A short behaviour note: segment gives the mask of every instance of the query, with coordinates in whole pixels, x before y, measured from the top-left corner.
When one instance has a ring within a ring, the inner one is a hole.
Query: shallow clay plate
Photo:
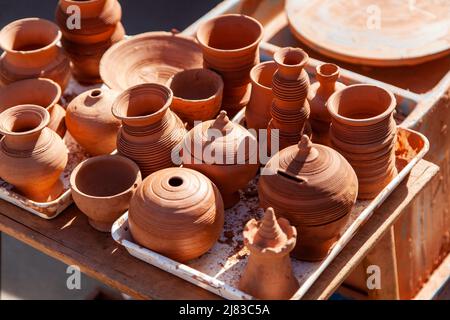
[[[104,55],[100,64],[100,73],[104,83],[110,88],[114,90],[123,91],[133,86],[145,83],[155,83],[166,84],[169,78],[180,71],[188,69],[202,68],[203,64],[203,56],[200,48],[193,38],[183,36],[167,32],[148,32],[131,37],[113,45]]]
[[[450,0],[294,0],[286,0],[286,12],[292,32],[300,40],[317,51],[330,57],[353,63],[380,66],[390,66],[413,65],[429,61],[450,53]]]

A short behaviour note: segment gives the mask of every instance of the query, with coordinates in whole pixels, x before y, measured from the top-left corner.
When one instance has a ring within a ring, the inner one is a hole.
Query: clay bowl
[[[190,69],[178,73],[169,80],[167,85],[172,89],[174,95],[172,104],[170,108],[178,115],[183,122],[187,122],[192,127],[195,121],[205,121],[214,118],[218,113],[221,107],[223,92],[223,81],[221,77],[213,71],[206,69]]]
[[[141,174],[137,165],[129,159],[119,155],[105,155],[88,159],[77,166],[72,173],[70,179],[73,200],[79,209],[88,216],[90,225],[97,230],[103,232],[110,232],[112,223],[128,210],[131,199],[135,191],[142,181]]]
[[[103,81],[110,88],[118,91],[122,91],[139,84],[155,82],[162,84],[166,84],[170,77],[181,71],[188,69],[202,68],[203,64],[203,58],[201,50],[197,43],[192,38],[167,32],[148,32],[121,41],[112,46],[104,55],[100,63],[100,74]]]

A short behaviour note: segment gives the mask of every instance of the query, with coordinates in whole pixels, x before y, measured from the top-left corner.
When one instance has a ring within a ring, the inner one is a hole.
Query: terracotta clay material
[[[121,91],[125,90],[133,86],[146,83],[153,83],[166,84],[170,77],[183,70],[191,69],[202,68],[203,60],[202,53],[200,48],[193,38],[167,32],[148,32],[128,38],[112,46],[104,55],[100,64],[100,72],[102,80],[108,87],[114,90]]]
[[[138,166],[132,161],[120,155],[104,155],[91,158],[86,160],[77,166],[72,173],[70,179],[73,200],[79,209],[88,217],[90,225],[97,230],[103,232],[110,232],[113,223],[124,213],[128,210],[131,199],[142,180]]]
[[[18,105],[29,104],[38,105],[48,110],[50,114],[50,119],[48,127],[63,137],[66,131],[65,120],[66,111],[59,103],[61,96],[61,89],[57,83],[49,79],[37,78],[39,79],[28,79],[15,82],[0,88],[0,113],[7,109]]]
[[[250,83],[250,70],[260,61],[259,54],[259,45],[263,36],[263,27],[258,21],[248,16],[237,14],[227,14],[209,20],[202,24],[197,31],[197,39],[202,48],[204,60],[204,67],[211,69],[219,73],[222,77],[224,81],[224,93],[223,108],[227,111],[230,116],[233,116],[249,102],[251,86]]]
[[[37,202],[45,202],[54,200],[62,193],[63,187],[60,176],[67,163],[68,157],[68,151],[62,139],[52,130],[46,127],[51,119],[47,110],[38,105],[22,105],[10,108],[0,114],[0,134],[5,135],[0,142],[0,175],[2,179],[11,184],[26,197]]]
[[[350,86],[333,94],[328,101],[327,106],[332,118],[332,123],[330,131],[330,138],[332,146],[342,154],[348,160],[355,170],[359,181],[359,199],[373,199],[379,194],[397,174],[395,163],[396,124],[394,118],[396,103],[394,95],[383,88],[373,85],[363,85]]]
[[[198,125],[191,130],[184,140],[182,151],[183,155],[182,159],[184,167],[191,168],[204,174],[208,177],[216,184],[220,191],[225,204],[225,208],[231,208],[239,202],[240,198],[238,190],[246,187],[251,179],[254,178],[259,168],[258,158],[257,160],[258,149],[256,139],[243,127],[230,121],[225,110],[221,112],[216,119],[204,122]]]
[[[262,221],[258,222],[254,219],[248,222],[244,230],[244,243],[250,251],[248,263],[239,283],[239,289],[249,294],[258,299],[267,300],[286,300],[291,298],[300,287],[298,282],[293,273],[292,267],[289,254],[294,248],[296,244],[297,236],[296,228],[291,226],[288,220],[281,218],[277,220],[274,212],[272,208],[268,208]]]
[[[293,255],[300,260],[315,261],[324,259],[333,243],[337,240],[350,215],[358,194],[358,180],[354,170],[342,155],[328,147],[317,144],[313,144],[305,134],[298,145],[291,146],[281,151],[268,162],[265,169],[273,171],[273,175],[262,175],[259,181],[258,190],[260,205],[264,208],[273,207],[279,216],[286,218],[296,227],[299,233],[299,240]]]
[[[331,144],[329,140],[329,130],[331,122],[331,117],[327,109],[326,103],[331,95],[335,92],[341,90],[347,86],[337,81],[339,77],[340,70],[338,66],[334,64],[326,63],[316,67],[316,74],[317,82],[311,85],[308,96],[308,101],[311,109],[311,113],[309,121],[311,124],[314,135],[314,142],[330,146]]]
[[[223,94],[223,82],[220,76],[214,72],[207,69],[189,69],[191,70],[182,71],[173,76],[168,82],[168,86],[172,89],[174,96],[172,104],[170,108],[178,115],[183,122],[187,122],[191,128],[195,121],[205,121],[214,118],[218,113],[221,106]]]
[[[28,18],[14,21],[3,28],[0,33],[0,45],[4,52],[0,59],[0,82],[5,85],[20,80],[39,77],[48,78],[58,83],[64,92],[70,78],[70,61],[64,53],[62,49],[57,45],[61,38],[61,33],[56,24],[46,20],[37,18]]]
[[[131,159],[137,163],[144,178],[158,170],[174,166],[172,159],[172,153],[175,149],[182,141],[187,132],[181,120],[169,108],[172,102],[173,94],[170,88],[156,83],[137,85],[129,89],[120,94],[115,101],[112,108],[112,112],[115,117],[122,121],[122,127],[119,131],[117,139],[117,149],[119,153]]]
[[[111,109],[117,95],[116,93],[108,89],[93,89],[83,93],[71,101],[67,109],[66,123],[69,131],[72,136],[89,154],[93,156],[109,154],[116,149],[117,141],[117,134],[121,125],[121,121],[113,116]]]
[[[223,202],[219,192],[215,186],[207,177],[200,173],[186,168],[169,168],[157,172],[147,177],[137,191],[131,202],[128,217],[130,231],[135,241],[145,247],[160,253],[176,261],[183,262],[197,258],[204,254],[217,242],[224,225],[224,211]]]

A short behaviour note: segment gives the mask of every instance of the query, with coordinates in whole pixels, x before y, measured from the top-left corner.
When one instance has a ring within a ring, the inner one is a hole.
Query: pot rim
[[[255,78],[255,74],[256,70],[260,69],[264,69],[266,67],[271,66],[275,67],[274,70],[274,74],[277,70],[277,64],[275,61],[271,60],[269,61],[262,62],[258,64],[257,64],[251,69],[250,73],[250,77],[254,85],[255,84],[261,88],[272,91],[272,87],[268,87],[262,84]]]
[[[0,133],[6,136],[21,136],[33,134],[38,132],[42,130],[49,124],[50,120],[50,115],[47,109],[43,107],[38,105],[28,104],[21,104],[23,105],[18,105],[7,109],[0,114]],[[15,114],[19,114],[23,113],[33,113],[41,117],[41,121],[39,125],[32,129],[27,131],[17,132],[12,131],[3,127],[2,124],[3,123],[2,119]]]
[[[296,47],[285,47],[276,51],[273,56],[274,60],[277,64],[278,65],[288,69],[295,69],[300,67],[304,68],[306,65],[309,59],[309,55],[303,49]],[[286,53],[291,51],[297,52],[303,55],[302,59],[299,63],[295,64],[287,64],[283,62],[282,61],[280,55],[284,55]]]

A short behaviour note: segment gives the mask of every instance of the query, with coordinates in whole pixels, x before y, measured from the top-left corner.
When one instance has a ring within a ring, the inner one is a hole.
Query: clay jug
[[[93,156],[109,154],[116,149],[117,141],[117,134],[122,122],[114,117],[111,110],[112,106],[117,95],[115,92],[108,89],[95,89],[84,92],[73,100],[67,108],[66,122],[68,130],[73,137],[89,154]]]
[[[4,136],[0,142],[0,175],[2,179],[11,184],[26,197],[37,202],[45,202],[54,200],[62,193],[63,187],[60,176],[67,163],[68,157],[68,151],[62,139],[52,130],[46,127],[51,119],[47,110],[39,106],[33,105],[22,105],[10,108],[0,114],[0,133]]]
[[[113,104],[112,111],[113,115],[118,119],[122,121],[122,126],[118,133],[117,142],[117,149],[119,153],[131,159],[137,163],[144,178],[152,173],[161,169],[171,167],[175,165],[172,161],[172,153],[182,141],[187,132],[181,120],[169,108],[172,102],[173,94],[170,88],[156,83],[150,83],[132,87],[119,95]]]
[[[39,77],[48,78],[58,83],[64,92],[70,78],[70,61],[64,53],[62,49],[57,45],[61,38],[61,32],[57,25],[49,21],[38,18],[28,18],[14,21],[3,28],[0,33],[0,45],[4,52],[0,59],[0,82],[5,85],[19,80]]]
[[[201,173],[185,168],[169,168],[154,173],[145,179],[143,183],[138,188],[130,204],[129,214],[128,218],[130,231],[134,239],[138,244],[162,254],[176,261],[185,262],[199,257],[208,251],[217,241],[223,228],[224,220],[224,212],[223,203],[219,192],[213,183]]]

